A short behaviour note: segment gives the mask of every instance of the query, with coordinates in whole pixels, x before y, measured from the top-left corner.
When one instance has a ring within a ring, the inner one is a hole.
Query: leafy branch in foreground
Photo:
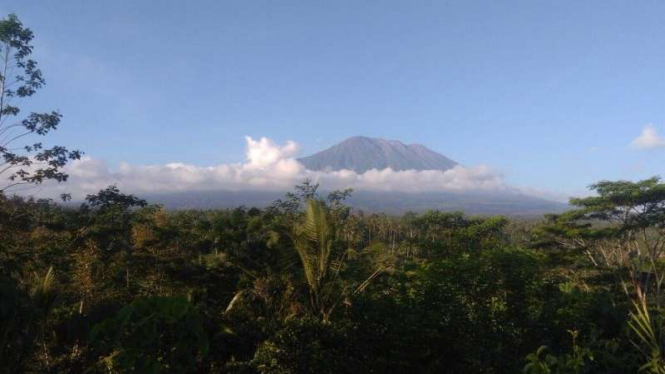
[[[0,185],[0,194],[22,185],[39,184],[47,180],[66,181],[68,176],[62,169],[71,160],[80,159],[82,152],[77,150],[70,150],[62,146],[45,147],[42,142],[30,138],[45,136],[57,128],[63,116],[57,111],[40,113],[32,112],[21,118],[21,109],[15,104],[15,100],[31,97],[46,83],[41,72],[37,67],[37,62],[31,59],[33,34],[31,30],[24,27],[20,21],[13,13],[0,21],[0,176],[6,176],[6,183]]]

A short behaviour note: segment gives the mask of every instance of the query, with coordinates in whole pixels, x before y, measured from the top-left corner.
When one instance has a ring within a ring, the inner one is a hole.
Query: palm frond
[[[30,292],[30,295],[34,304],[44,317],[49,314],[53,307],[57,298],[58,294],[55,284],[55,273],[53,267],[50,267],[44,276],[35,275],[35,283]]]
[[[633,302],[635,310],[630,313],[629,326],[633,332],[638,337],[641,344],[633,342],[636,347],[641,350],[648,360],[648,362],[640,368],[640,371],[649,371],[660,374],[665,373],[665,358],[662,351],[662,344],[658,326],[651,316],[645,299],[640,302]]]

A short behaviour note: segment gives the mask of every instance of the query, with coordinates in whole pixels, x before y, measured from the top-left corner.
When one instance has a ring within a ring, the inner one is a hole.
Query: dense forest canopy
[[[0,85],[1,168],[0,203],[0,373],[587,373],[665,373],[665,328],[663,324],[663,253],[665,249],[665,184],[657,178],[636,182],[604,181],[591,186],[595,196],[570,200],[575,209],[533,221],[511,220],[501,217],[470,217],[458,212],[432,212],[394,216],[354,211],[344,204],[352,190],[335,191],[322,197],[316,184],[307,181],[268,208],[169,211],[112,186],[90,195],[79,207],[63,206],[53,201],[15,196],[11,189],[50,180],[65,182],[64,165],[81,154],[59,146],[46,149],[39,143],[11,144],[55,130],[62,116],[56,112],[21,116],[11,98],[28,98],[45,82],[30,57],[32,33],[13,14],[0,22]]]
[[[64,207],[51,201],[5,196],[0,200],[0,236],[2,359],[4,372],[106,372],[167,373],[208,372],[231,373],[411,372],[490,373],[618,373],[663,370],[661,313],[664,186],[657,178],[640,182],[603,182],[595,186],[599,196],[572,201],[580,208],[536,222],[511,221],[501,217],[467,217],[460,213],[433,211],[396,217],[351,211],[343,201],[352,191],[339,191],[321,199],[314,184],[304,184],[269,208],[170,212],[111,187],[91,196],[78,209]]]

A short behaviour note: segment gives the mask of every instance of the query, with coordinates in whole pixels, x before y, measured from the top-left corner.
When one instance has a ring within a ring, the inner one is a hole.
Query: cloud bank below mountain
[[[246,159],[244,163],[222,164],[205,167],[181,163],[171,163],[160,165],[134,165],[127,163],[120,163],[117,168],[111,168],[106,162],[87,156],[68,165],[65,170],[71,176],[65,184],[47,184],[40,188],[39,196],[47,195],[53,197],[63,193],[70,193],[74,199],[80,199],[109,185],[116,185],[123,191],[140,194],[204,191],[287,191],[307,179],[320,183],[325,190],[351,188],[360,191],[410,192],[460,192],[473,191],[494,192],[514,190],[505,183],[502,175],[488,166],[465,167],[458,165],[447,171],[427,170],[420,171],[414,170],[395,171],[390,169],[368,171],[361,173],[345,170],[327,172],[308,170],[294,158],[300,148],[292,140],[281,146],[266,137],[256,140],[246,136]]]

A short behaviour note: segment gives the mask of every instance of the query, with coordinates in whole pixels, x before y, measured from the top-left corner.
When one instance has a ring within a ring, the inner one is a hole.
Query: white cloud
[[[113,171],[106,162],[86,156],[68,165],[66,169],[70,176],[68,182],[61,184],[47,184],[40,195],[56,196],[62,193],[71,193],[74,199],[79,199],[115,183],[123,191],[139,194],[218,190],[235,191],[288,191],[306,179],[319,182],[324,189],[353,188],[358,191],[398,191],[402,192],[467,191],[491,191],[512,190],[505,183],[501,174],[486,166],[466,167],[458,166],[446,171],[419,171],[415,170],[395,171],[389,169],[375,170],[359,173],[349,170],[322,172],[308,170],[294,158],[298,150],[297,144],[291,141],[281,146],[266,138],[255,140],[246,136],[246,159],[245,163],[226,164],[204,167],[179,163],[170,163],[162,165],[133,165],[123,162]]]
[[[631,147],[637,149],[644,150],[648,150],[660,148],[665,148],[665,138],[661,137],[654,126],[649,124],[644,127],[640,135],[631,142]]]

